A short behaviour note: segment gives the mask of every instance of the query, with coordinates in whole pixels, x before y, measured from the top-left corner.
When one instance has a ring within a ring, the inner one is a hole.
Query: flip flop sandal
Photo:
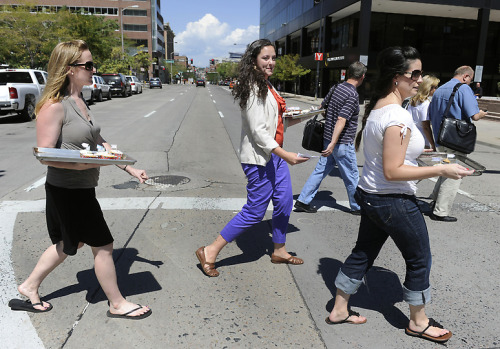
[[[12,299],[11,299],[8,304],[12,311],[23,311],[35,313],[42,313],[50,311],[53,307],[50,303],[46,302],[49,306],[46,309],[42,310],[34,308],[34,307],[39,305],[43,307],[43,302],[32,304],[30,300]]]
[[[152,314],[152,310],[150,309],[149,308],[147,312],[140,315],[134,316],[130,316],[128,315],[142,308],[142,305],[138,304],[137,303],[138,307],[130,311],[123,314],[115,314],[111,313],[108,309],[107,313],[107,317],[114,318],[121,318],[134,320],[138,320],[146,318]]]
[[[329,325],[334,325],[347,323],[348,324],[356,324],[354,325],[363,324],[367,322],[366,318],[364,322],[355,322],[348,320],[351,316],[355,316],[359,317],[361,315],[349,308],[348,311],[349,315],[344,320],[338,321],[332,321],[329,319],[329,315],[327,318],[326,316],[325,322]]]
[[[405,333],[410,336],[411,336],[428,340],[437,343],[444,343],[448,341],[452,336],[452,332],[451,331],[446,334],[443,335],[438,337],[434,337],[427,334],[424,332],[431,327],[437,327],[442,329],[444,327],[443,326],[433,319],[429,317],[429,322],[427,327],[422,331],[420,332],[414,331],[408,328],[409,327],[405,328]]]

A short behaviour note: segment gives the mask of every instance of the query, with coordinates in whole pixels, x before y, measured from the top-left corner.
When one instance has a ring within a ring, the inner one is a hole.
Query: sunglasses
[[[421,70],[414,70],[412,71],[405,72],[402,74],[411,74],[410,78],[415,81],[419,81],[417,80],[423,75],[423,71]]]
[[[69,66],[83,66],[85,70],[89,71],[93,71],[94,67],[94,62],[92,61],[88,61],[84,63],[77,63],[69,64]]]

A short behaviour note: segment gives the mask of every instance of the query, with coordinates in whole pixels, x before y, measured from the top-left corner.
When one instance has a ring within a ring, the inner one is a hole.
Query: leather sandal
[[[271,256],[271,262],[275,264],[285,264],[300,265],[304,263],[304,261],[300,258],[292,256],[289,258],[288,259],[277,256],[273,253]]]
[[[195,253],[201,265],[202,270],[207,276],[211,277],[215,277],[219,276],[219,272],[215,269],[215,263],[211,263],[207,262],[205,257],[204,250],[205,246],[201,246]]]

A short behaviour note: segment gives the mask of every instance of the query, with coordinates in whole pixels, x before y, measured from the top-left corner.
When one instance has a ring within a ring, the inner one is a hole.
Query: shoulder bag
[[[453,116],[449,116],[449,111],[456,92],[463,83],[458,83],[454,88],[449,100],[441,122],[437,143],[448,148],[467,154],[469,154],[474,151],[477,134],[475,125],[467,118],[466,120],[461,119],[457,119]]]
[[[303,130],[302,147],[307,150],[321,153],[323,150],[323,142],[324,132],[325,118],[318,120],[319,113],[312,119],[307,122]],[[324,114],[326,117],[326,111],[334,91],[337,85],[335,85],[326,105]]]

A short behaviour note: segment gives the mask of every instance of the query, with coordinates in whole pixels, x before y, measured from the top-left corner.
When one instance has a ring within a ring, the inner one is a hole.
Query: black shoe
[[[310,206],[312,205],[305,204],[297,200],[294,205],[296,212],[300,212],[315,213],[317,212],[317,208],[314,206]]]
[[[353,214],[351,215],[359,216],[361,215],[361,211],[359,210],[350,210],[349,213]]]
[[[457,218],[456,217],[448,216],[438,216],[434,214],[431,214],[429,217],[433,220],[437,221],[448,222],[456,222],[457,220]]]

